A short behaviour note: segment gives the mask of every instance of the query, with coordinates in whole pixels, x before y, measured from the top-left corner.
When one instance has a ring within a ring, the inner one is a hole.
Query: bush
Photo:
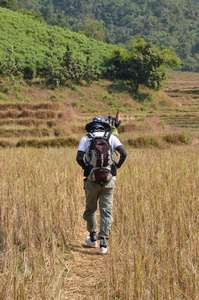
[[[39,148],[48,147],[46,148],[53,147],[59,147],[57,148],[64,147],[77,147],[79,143],[78,141],[73,138],[57,138],[57,139],[39,140],[34,139],[28,140],[20,140],[16,145],[16,147],[30,147]]]
[[[6,141],[0,141],[0,147],[5,148],[10,148],[14,146],[13,143]]]
[[[176,145],[183,144],[189,144],[191,141],[191,137],[184,133],[174,133],[170,134],[167,134],[163,136],[163,140],[167,142],[168,143]]]
[[[160,141],[159,141],[157,136],[151,135],[147,136],[141,136],[133,138],[128,140],[128,145],[137,148],[142,148],[157,147],[161,147],[161,145]]]
[[[23,73],[24,79],[33,79],[36,75],[36,69],[32,66],[27,66],[23,69]]]
[[[149,148],[153,147],[162,148],[166,147],[166,143],[175,145],[188,144],[191,142],[191,137],[186,135],[185,133],[175,133],[169,134],[169,133],[162,136],[148,135],[144,136],[140,136],[129,139],[128,138],[127,144],[135,148]]]

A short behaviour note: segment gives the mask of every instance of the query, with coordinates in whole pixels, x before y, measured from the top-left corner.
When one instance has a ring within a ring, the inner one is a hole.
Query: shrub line
[[[170,134],[166,134],[162,136],[149,135],[143,136],[138,136],[127,140],[122,143],[127,145],[126,146],[134,148],[156,148],[163,149],[172,145],[187,145],[191,143],[192,137],[187,135],[184,133],[172,133]],[[15,144],[11,142],[3,140],[0,141],[0,148],[17,147],[28,147],[39,148],[48,147],[46,148],[55,147],[77,147],[79,142],[79,141],[74,138],[70,137],[54,138],[45,140],[29,139],[21,139]]]

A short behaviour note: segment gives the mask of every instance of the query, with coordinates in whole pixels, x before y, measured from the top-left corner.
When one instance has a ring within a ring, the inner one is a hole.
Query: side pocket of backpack
[[[117,169],[114,163],[113,165],[112,163],[111,168],[111,174],[114,176],[118,175],[117,174]]]
[[[88,164],[84,170],[84,176],[87,177],[88,177],[91,171],[92,167],[93,166],[89,164],[89,166]]]

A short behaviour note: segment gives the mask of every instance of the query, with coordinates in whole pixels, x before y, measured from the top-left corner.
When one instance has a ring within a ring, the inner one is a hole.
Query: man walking
[[[115,184],[115,177],[118,169],[124,162],[127,156],[127,153],[119,139],[111,133],[111,127],[103,118],[94,118],[91,122],[87,124],[85,128],[88,133],[80,141],[76,158],[78,164],[83,168],[85,177],[84,182],[84,187],[86,198],[86,207],[83,216],[84,219],[87,223],[87,229],[90,234],[85,240],[86,244],[91,247],[97,247],[97,240],[100,240],[100,254],[104,254],[107,253],[107,245],[106,241],[109,237],[110,232],[113,221],[112,213],[113,199],[113,195]],[[96,215],[98,198],[99,199],[100,219],[100,229],[98,235],[97,234],[98,228]],[[113,156],[114,151],[119,152],[120,156],[118,163],[114,163]]]

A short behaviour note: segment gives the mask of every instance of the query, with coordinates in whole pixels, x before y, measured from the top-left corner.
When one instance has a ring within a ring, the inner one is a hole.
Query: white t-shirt
[[[86,134],[80,141],[78,149],[78,151],[82,151],[86,153],[87,155],[91,141],[91,140]],[[122,145],[122,144],[117,137],[112,134],[111,135],[109,141],[110,147],[111,145],[112,153],[112,155],[117,147]],[[104,132],[94,132],[93,135],[95,136],[99,136],[103,137],[104,136]]]

